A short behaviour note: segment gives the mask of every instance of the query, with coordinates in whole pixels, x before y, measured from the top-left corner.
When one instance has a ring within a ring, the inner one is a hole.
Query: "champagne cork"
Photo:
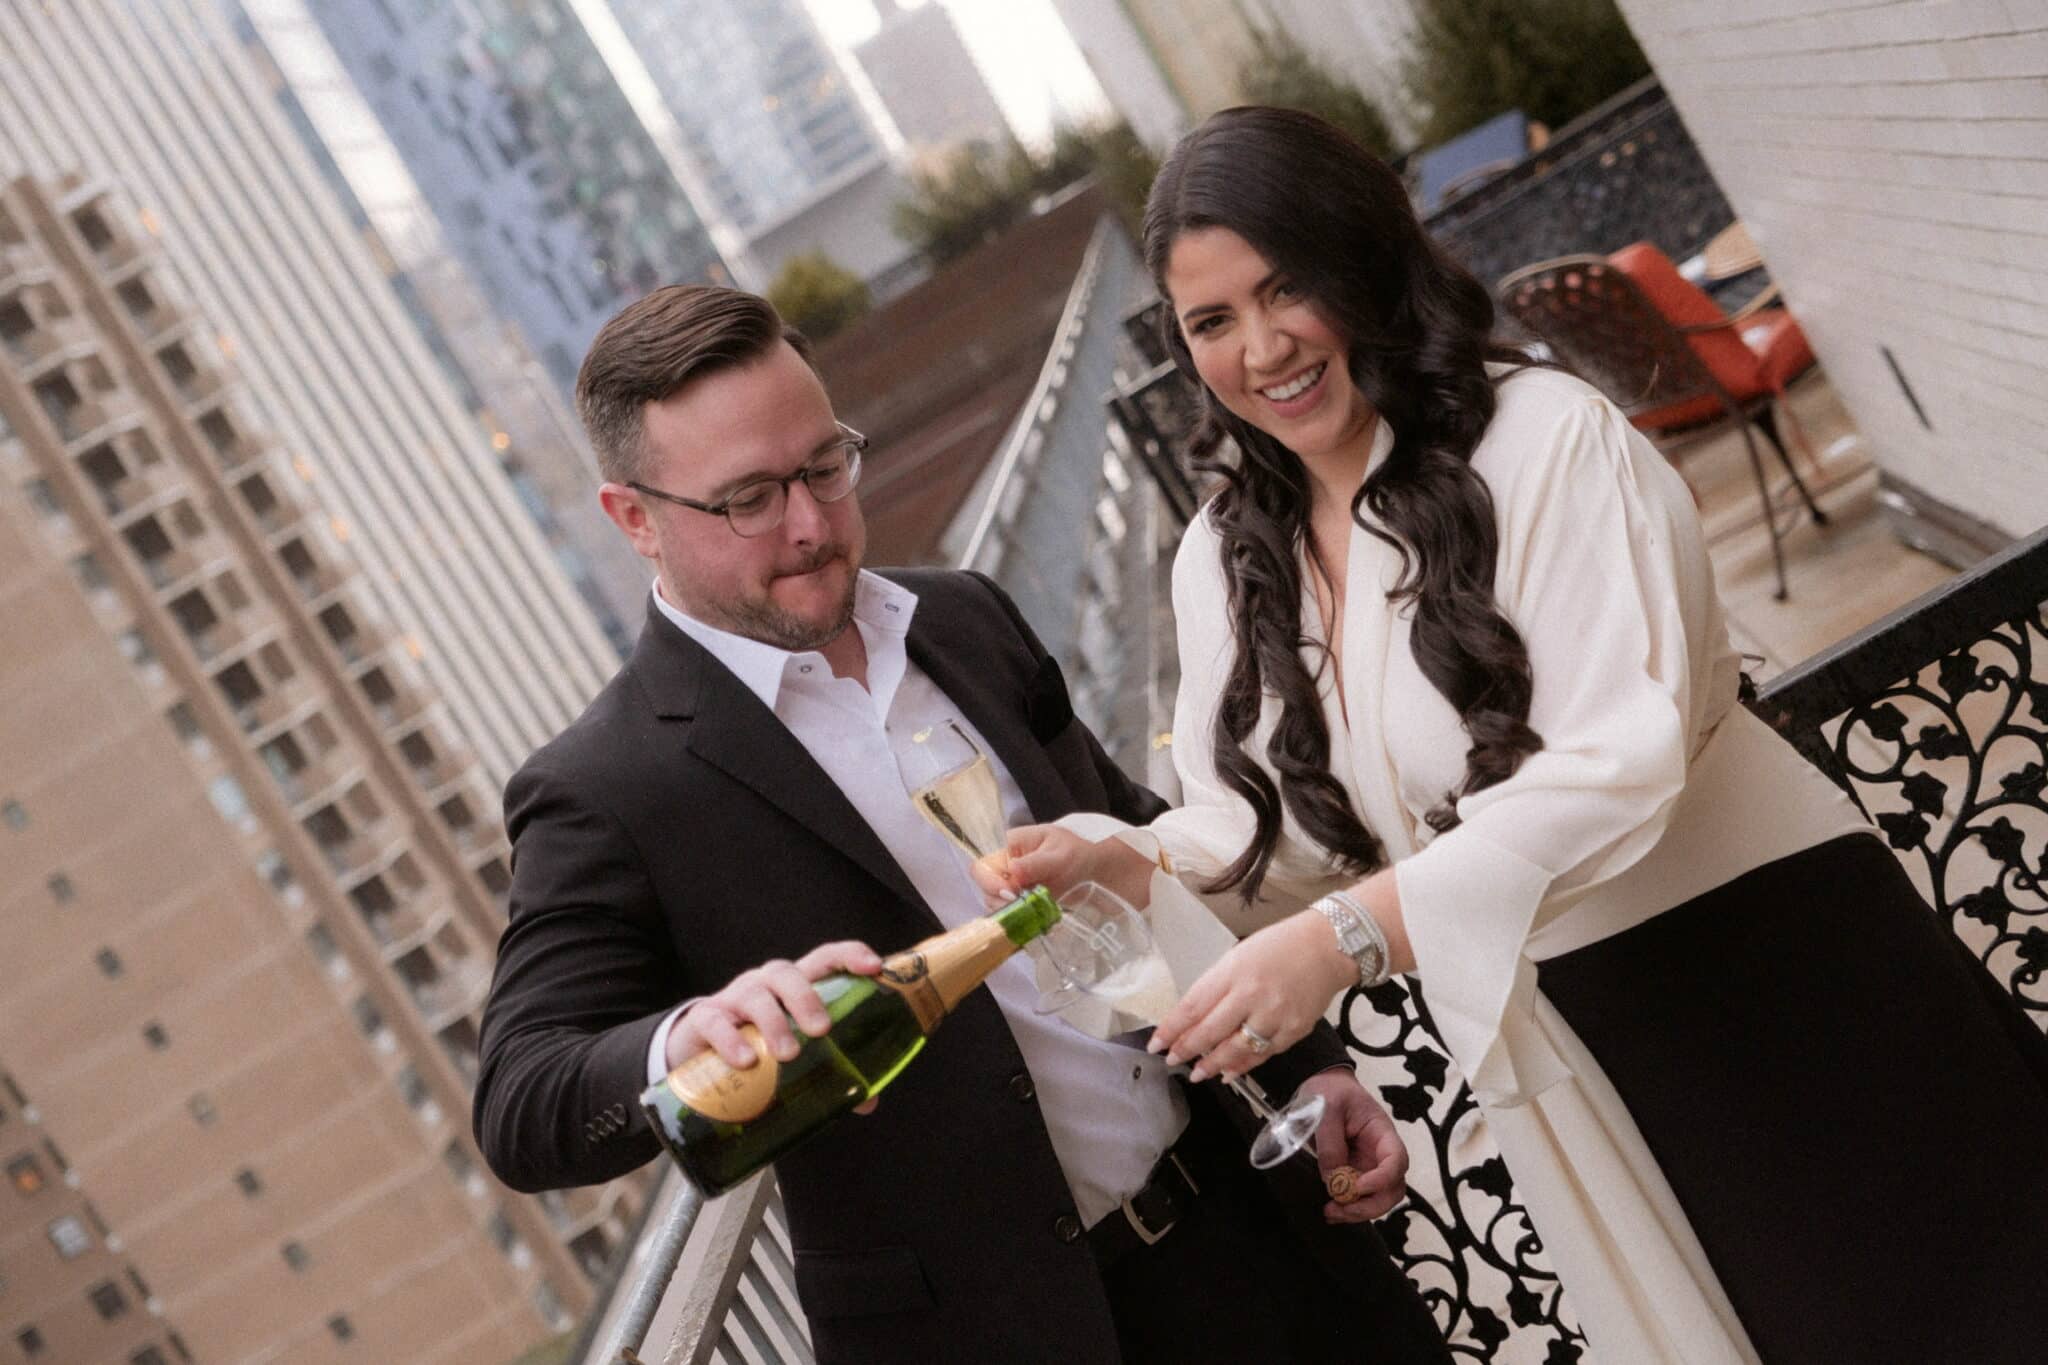
[[[1363,1188],[1363,1173],[1351,1166],[1346,1165],[1329,1172],[1325,1179],[1330,1196],[1337,1204],[1347,1204],[1361,1198],[1365,1192]]]

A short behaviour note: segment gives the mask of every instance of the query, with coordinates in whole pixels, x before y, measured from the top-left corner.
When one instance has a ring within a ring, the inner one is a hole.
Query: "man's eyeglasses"
[[[705,513],[723,516],[737,535],[750,538],[772,531],[782,523],[786,511],[789,484],[802,480],[814,500],[822,504],[837,502],[847,496],[859,481],[862,453],[867,447],[869,439],[843,424],[837,424],[842,439],[789,476],[759,479],[742,486],[718,504],[705,503],[630,480],[626,485],[645,495]]]

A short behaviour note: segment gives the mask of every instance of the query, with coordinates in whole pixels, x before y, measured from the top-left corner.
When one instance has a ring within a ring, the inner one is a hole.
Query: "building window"
[[[28,480],[23,487],[30,504],[39,517],[46,520],[57,520],[64,517],[64,512],[48,482],[39,478]]]
[[[331,977],[338,980],[347,980],[350,974],[350,968],[330,930],[322,922],[315,922],[306,930],[305,939],[308,948],[322,969]]]
[[[559,1295],[547,1281],[542,1281],[533,1291],[533,1302],[543,1318],[551,1328],[560,1331],[569,1326],[571,1319]]]
[[[360,1030],[365,1037],[374,1040],[386,1031],[386,1025],[381,1012],[369,997],[363,996],[356,999],[351,1008],[353,1016]]]
[[[25,809],[17,800],[10,798],[0,802],[0,818],[8,827],[17,831],[26,828],[28,821],[28,815]]]
[[[281,1253],[288,1267],[295,1272],[303,1273],[311,1263],[310,1253],[298,1241],[289,1241],[281,1246]]]
[[[207,1096],[202,1093],[193,1095],[188,1102],[188,1110],[200,1126],[210,1126],[217,1121],[218,1113]]]
[[[122,960],[116,951],[110,948],[102,948],[96,955],[96,961],[103,974],[110,979],[119,977],[123,970]]]
[[[31,1196],[41,1191],[46,1183],[41,1164],[33,1154],[24,1153],[9,1161],[6,1168],[8,1180],[21,1196]]]
[[[204,732],[189,702],[179,701],[167,709],[166,717],[181,743],[189,745],[204,738]]]
[[[92,1238],[83,1221],[75,1215],[66,1214],[51,1221],[47,1226],[47,1236],[63,1259],[74,1259],[92,1248]]]
[[[169,1042],[168,1034],[160,1022],[152,1021],[142,1029],[144,1039],[152,1049],[161,1051],[167,1049]]]
[[[353,1339],[355,1332],[350,1320],[345,1315],[335,1314],[328,1319],[327,1325],[331,1333],[337,1341],[345,1343]]]
[[[245,833],[254,833],[258,828],[258,821],[249,804],[243,788],[232,776],[223,775],[214,779],[208,786],[208,795],[220,816],[234,827]]]
[[[112,1320],[121,1316],[128,1310],[127,1298],[113,1280],[105,1280],[87,1290],[87,1298],[102,1319]]]
[[[246,1196],[253,1198],[262,1193],[263,1183],[259,1175],[251,1168],[243,1168],[236,1173],[235,1180],[237,1185]]]
[[[68,876],[61,872],[50,876],[47,880],[47,887],[54,901],[59,904],[70,904],[76,897],[75,885]]]
[[[34,1327],[26,1327],[17,1332],[17,1342],[24,1356],[30,1358],[36,1358],[44,1355],[46,1344],[39,1330]]]

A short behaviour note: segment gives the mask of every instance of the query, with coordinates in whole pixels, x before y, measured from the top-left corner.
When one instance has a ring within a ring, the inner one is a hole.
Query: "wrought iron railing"
[[[1533,262],[1579,252],[1607,254],[1636,241],[1650,241],[1676,260],[1694,253],[1736,216],[1661,85],[1651,76],[1559,130],[1548,143],[1496,177],[1451,201],[1424,220],[1429,233],[1490,288],[1507,273]]]
[[[2044,529],[1767,684],[1753,708],[1850,794],[1888,839],[1937,911],[2044,1028],[2048,1026],[2048,696],[2048,532]]]

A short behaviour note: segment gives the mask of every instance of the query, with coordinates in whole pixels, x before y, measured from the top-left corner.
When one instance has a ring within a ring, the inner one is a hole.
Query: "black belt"
[[[1087,1230],[1090,1246],[1099,1267],[1106,1269],[1123,1257],[1159,1241],[1192,1211],[1194,1202],[1201,1192],[1191,1146],[1186,1135],[1162,1156],[1149,1175],[1146,1184]]]

